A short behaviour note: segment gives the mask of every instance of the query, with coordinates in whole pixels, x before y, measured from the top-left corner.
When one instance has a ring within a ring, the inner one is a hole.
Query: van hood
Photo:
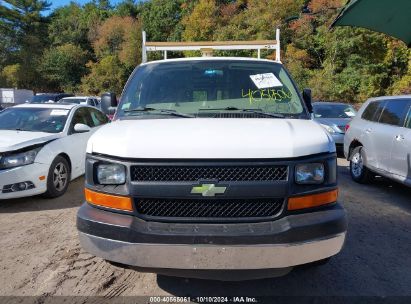
[[[251,159],[274,158],[287,158],[304,156],[327,152],[335,152],[335,146],[331,137],[318,123],[308,120],[263,118],[259,119],[248,118],[242,119],[189,118],[172,118],[168,119],[122,120],[105,125],[92,135],[88,143],[87,152],[126,158],[164,159]]]
[[[0,130],[0,152],[6,152],[19,150],[30,146],[44,143],[55,139],[59,137],[59,134],[53,134],[42,132],[17,131],[12,130]]]

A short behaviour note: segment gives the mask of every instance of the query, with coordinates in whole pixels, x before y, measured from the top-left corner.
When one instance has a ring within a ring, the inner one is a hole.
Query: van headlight
[[[97,167],[97,180],[99,184],[108,185],[117,185],[124,184],[126,179],[126,168],[124,165],[118,164],[98,164]]]
[[[5,169],[17,167],[27,165],[34,163],[36,156],[40,149],[39,148],[28,151],[19,153],[18,153],[0,156],[0,169]]]
[[[299,164],[296,166],[295,173],[295,179],[296,183],[301,184],[320,184],[324,182],[324,174],[325,176],[324,165],[321,163],[309,163],[307,164]]]

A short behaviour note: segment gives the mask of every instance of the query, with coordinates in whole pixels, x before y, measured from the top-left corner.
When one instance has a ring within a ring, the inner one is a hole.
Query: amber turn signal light
[[[85,191],[85,197],[87,202],[94,205],[120,210],[131,211],[133,210],[132,206],[132,202],[131,198],[128,197],[118,196],[102,193],[93,191],[86,188]]]
[[[294,197],[292,197],[288,199],[288,210],[296,210],[315,207],[331,203],[336,202],[338,197],[338,189],[337,189],[330,191],[316,194]]]

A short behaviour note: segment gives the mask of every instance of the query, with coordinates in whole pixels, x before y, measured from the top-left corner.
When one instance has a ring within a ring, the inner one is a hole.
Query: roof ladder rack
[[[212,56],[214,50],[257,50],[258,58],[261,59],[261,50],[263,49],[276,50],[276,57],[275,61],[280,62],[280,30],[276,28],[276,40],[239,41],[214,41],[192,42],[147,42],[146,37],[146,32],[142,31],[142,62],[147,63],[147,52],[159,51],[163,51],[164,59],[167,59],[167,51],[201,51],[203,56]]]

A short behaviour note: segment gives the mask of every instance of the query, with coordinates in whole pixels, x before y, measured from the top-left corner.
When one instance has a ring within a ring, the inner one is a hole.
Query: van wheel
[[[48,198],[53,198],[58,197],[62,195],[66,192],[70,181],[70,168],[68,163],[66,159],[60,156],[57,156],[52,163],[49,170],[47,181],[47,190],[43,195]]]
[[[354,149],[351,154],[350,163],[350,171],[352,179],[356,182],[361,183],[363,184],[368,183],[373,179],[373,173],[365,166],[364,161],[365,156],[363,147],[359,146]]]

